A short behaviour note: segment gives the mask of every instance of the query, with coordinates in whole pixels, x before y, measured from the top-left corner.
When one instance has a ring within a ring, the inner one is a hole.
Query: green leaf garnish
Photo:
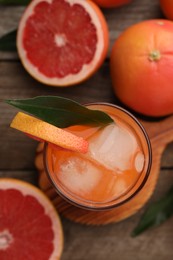
[[[3,5],[19,5],[24,6],[30,3],[32,1],[30,0],[0,0],[0,4]]]
[[[85,107],[76,102],[69,99],[56,96],[41,96],[36,98],[24,99],[6,100],[6,104],[7,103],[24,111],[40,119],[58,127],[63,128],[68,127],[74,125],[98,125],[103,126],[114,122],[110,116],[103,112],[96,110],[92,110]]]
[[[158,201],[151,205],[146,211],[142,217],[139,223],[132,233],[131,235],[134,237],[140,234],[146,230],[151,227],[155,227],[159,225],[165,221],[173,215],[173,186],[166,195]]]
[[[14,51],[18,50],[16,48],[16,38],[17,30],[13,30],[15,31],[12,31],[6,34],[0,38],[0,50],[3,51]]]

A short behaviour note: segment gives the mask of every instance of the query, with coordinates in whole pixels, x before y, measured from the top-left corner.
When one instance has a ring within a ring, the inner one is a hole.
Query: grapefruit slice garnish
[[[104,16],[97,5],[91,1],[87,0],[33,0],[26,9],[20,21],[17,36],[17,47],[19,56],[25,68],[34,78],[43,83],[54,86],[69,86],[81,82],[93,74],[102,64],[107,54],[109,41],[107,24]]]
[[[22,181],[6,178],[2,178],[0,181],[0,249],[0,259],[10,260],[15,259],[47,259],[51,260],[60,259],[63,247],[63,234],[61,222],[55,208],[49,200],[39,189],[28,183]]]
[[[36,139],[43,141],[45,141],[64,148],[67,149],[75,151],[84,153],[87,152],[88,148],[88,142],[84,139],[73,134],[67,131],[62,129],[36,118],[24,113],[20,112],[18,112],[11,123],[11,127],[23,132],[32,137],[32,136]]]

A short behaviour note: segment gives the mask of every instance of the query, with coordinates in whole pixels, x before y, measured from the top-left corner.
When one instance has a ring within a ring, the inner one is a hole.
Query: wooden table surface
[[[144,260],[146,259],[151,260],[155,259],[160,260],[173,260],[173,217],[159,227],[154,229],[149,230],[136,238],[131,238],[130,233],[136,225],[147,205],[161,197],[169,188],[173,182],[173,142],[166,149],[163,155],[161,164],[160,175],[154,194],[146,206],[133,216],[119,223],[102,226],[88,226],[74,223],[62,217],[65,240],[63,255],[61,260],[115,260],[128,260],[135,259]],[[148,19],[157,18],[162,18],[163,16],[159,6],[159,0],[133,0],[132,4],[115,9],[103,10],[109,25],[110,37],[110,44],[108,56],[104,63],[97,73],[88,80],[80,85],[64,89],[49,87],[39,83],[29,76],[22,66],[16,53],[6,53],[0,52],[0,99],[17,98],[26,98],[38,95],[59,95],[71,98],[81,102],[89,102],[100,101],[117,103],[116,98],[113,93],[111,83],[109,72],[109,59],[110,51],[114,41],[123,30],[129,26],[137,22]],[[9,124],[17,110],[1,102],[0,104],[0,177],[10,177],[24,180],[37,186],[37,172],[34,166],[34,159],[37,143],[31,140],[20,133],[9,128]],[[9,31],[16,28],[24,8],[11,6],[5,7],[0,6],[0,36]]]

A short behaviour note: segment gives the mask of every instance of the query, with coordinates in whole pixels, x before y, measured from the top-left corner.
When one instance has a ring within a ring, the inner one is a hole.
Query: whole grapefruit
[[[173,21],[158,19],[147,20],[131,26],[122,33],[114,43],[111,54],[110,65],[113,88],[118,98],[127,106],[136,111],[145,115],[154,116],[164,116],[173,113]]]
[[[160,0],[160,5],[163,12],[166,17],[167,18],[171,20],[173,20],[173,1],[171,0]]]
[[[43,193],[39,189],[28,183],[18,180],[6,178],[1,178],[0,181],[0,260],[25,260],[30,259],[51,260],[60,259],[63,247],[63,235],[62,226],[58,215],[53,205]]]
[[[101,7],[108,8],[116,7],[130,3],[132,0],[92,0]]]
[[[108,33],[107,23],[100,9],[96,4],[89,0],[33,0],[27,7],[20,21],[17,36],[17,45],[18,53],[22,63],[27,71],[37,80],[48,85],[57,86],[68,86],[76,84],[83,81],[89,77],[102,65],[107,53],[109,40]]]

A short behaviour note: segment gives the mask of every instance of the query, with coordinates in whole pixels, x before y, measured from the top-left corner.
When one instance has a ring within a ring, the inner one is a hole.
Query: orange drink
[[[115,105],[104,103],[93,103],[86,106],[91,109],[95,109],[103,111],[110,115],[115,122],[104,127],[86,126],[79,125],[70,127],[66,130],[84,138],[89,142],[89,147],[88,152],[84,154],[57,147],[50,144],[45,144],[44,156],[44,160],[47,173],[58,193],[64,198],[73,204],[77,206],[92,210],[100,210],[109,209],[122,204],[131,199],[139,192],[144,185],[149,175],[151,164],[151,149],[148,137],[144,129],[135,117],[125,110]]]

